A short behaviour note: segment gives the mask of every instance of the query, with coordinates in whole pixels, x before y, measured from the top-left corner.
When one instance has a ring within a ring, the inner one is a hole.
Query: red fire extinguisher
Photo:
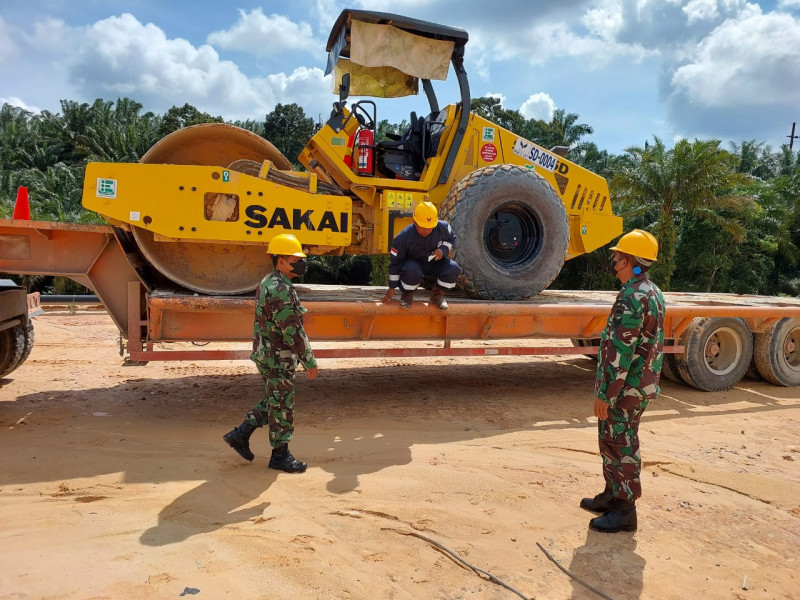
[[[374,143],[374,133],[370,129],[362,128],[357,135],[358,154],[357,175],[373,175],[374,171],[373,161]]]

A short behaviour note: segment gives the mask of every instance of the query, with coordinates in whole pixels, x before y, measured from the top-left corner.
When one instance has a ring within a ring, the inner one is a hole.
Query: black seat
[[[418,180],[426,162],[422,152],[423,144],[423,135],[425,130],[423,118],[418,118],[414,111],[410,116],[410,127],[399,136],[391,135],[389,140],[383,140],[376,145],[376,149],[378,161],[378,172],[385,177],[393,177],[410,180]]]
[[[446,111],[440,111],[429,114],[424,120],[423,131],[423,153],[425,161],[430,158],[436,155],[441,138],[445,130]]]

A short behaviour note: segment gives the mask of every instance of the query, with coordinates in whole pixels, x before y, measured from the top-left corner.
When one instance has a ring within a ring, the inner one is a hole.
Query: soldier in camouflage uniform
[[[635,531],[637,527],[635,502],[641,495],[641,463],[638,434],[640,419],[645,409],[661,390],[658,386],[663,357],[663,325],[665,306],[662,291],[648,279],[647,271],[657,257],[658,247],[656,239],[646,231],[634,230],[621,238],[615,247],[612,265],[616,276],[622,284],[601,337],[595,386],[594,414],[598,419],[599,450],[602,458],[605,490],[593,498],[583,498],[579,506],[602,515],[590,521],[590,528],[604,532]]]
[[[295,388],[294,381],[296,366],[299,361],[308,373],[308,379],[314,379],[318,373],[318,368],[301,320],[305,311],[290,280],[305,273],[305,255],[297,238],[290,234],[279,234],[270,241],[268,252],[272,257],[274,270],[261,281],[256,295],[253,351],[251,356],[264,382],[265,396],[247,415],[243,423],[225,435],[224,440],[246,460],[252,461],[254,456],[249,446],[249,439],[255,429],[267,424],[272,452],[269,467],[287,472],[305,472],[307,464],[294,458],[289,451],[288,445],[292,438]]]

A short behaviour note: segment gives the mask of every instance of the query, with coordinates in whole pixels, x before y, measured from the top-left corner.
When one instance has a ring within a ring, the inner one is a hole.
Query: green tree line
[[[591,125],[580,123],[578,115],[557,109],[549,121],[525,118],[519,111],[504,108],[496,97],[474,98],[473,111],[508,129],[547,148],[568,147],[567,158],[609,179],[615,213],[623,216],[625,231],[636,227],[649,230],[660,240],[660,258],[650,273],[663,289],[696,292],[723,292],[800,295],[800,155],[785,145],[776,150],[762,142],[747,140],[724,147],[719,140],[677,140],[671,147],[656,137],[616,155],[601,149],[588,139],[594,131]],[[28,187],[33,219],[88,223],[102,223],[102,217],[81,207],[83,172],[89,161],[137,162],[157,140],[182,127],[209,122],[229,122],[265,137],[295,163],[301,149],[319,127],[298,104],[279,105],[261,121],[230,121],[198,110],[193,105],[174,106],[162,115],[143,111],[143,105],[126,97],[115,102],[97,99],[93,104],[62,100],[60,113],[32,113],[5,103],[0,110],[0,217],[10,218],[19,185]],[[372,260],[368,257],[314,258],[307,277],[320,282],[365,284],[372,270],[371,283],[383,283],[386,259]],[[553,286],[568,289],[613,289],[616,284],[608,266],[609,250],[601,249],[568,261]],[[381,120],[377,128],[377,140],[405,131],[409,123]]]

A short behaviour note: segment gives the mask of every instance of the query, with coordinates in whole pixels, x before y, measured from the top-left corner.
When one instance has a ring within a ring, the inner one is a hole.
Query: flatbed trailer
[[[411,310],[401,309],[398,302],[381,303],[385,287],[297,285],[306,313],[305,327],[312,341],[364,343],[314,350],[318,358],[596,354],[597,344],[617,292],[547,290],[526,301],[484,301],[448,295],[449,309],[446,313],[428,305],[421,291]],[[250,354],[255,299],[242,296],[210,296],[152,285],[146,266],[124,229],[107,225],[85,225],[0,219],[0,273],[64,275],[94,290],[120,331],[125,361],[248,359]],[[665,340],[665,376],[710,391],[726,389],[736,384],[748,370],[777,385],[800,385],[800,299],[730,294],[666,293]],[[164,350],[162,342],[249,342],[240,349]],[[527,344],[525,340],[570,339],[574,346]],[[372,341],[404,342],[403,347],[380,348]]]

